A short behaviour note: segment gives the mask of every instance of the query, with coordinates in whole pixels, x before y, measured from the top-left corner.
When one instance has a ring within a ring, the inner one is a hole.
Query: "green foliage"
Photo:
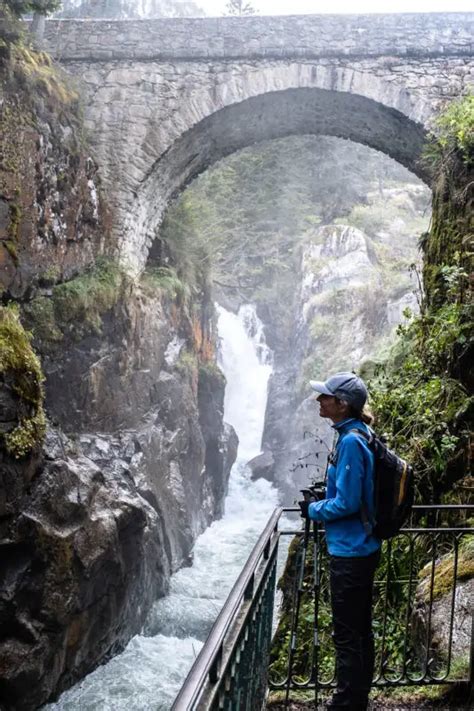
[[[470,686],[456,683],[452,684],[437,684],[418,686],[395,686],[373,691],[371,697],[374,708],[387,709],[407,708],[412,709],[432,709],[437,708],[441,711],[469,708]],[[469,670],[469,659],[467,655],[452,660],[449,677],[453,680],[460,680],[468,678]]]
[[[46,97],[54,102],[55,106],[59,105],[71,105],[76,106],[78,101],[78,94],[70,77],[66,76],[58,66],[54,64],[51,58],[46,52],[36,51],[22,44],[17,44],[12,51],[11,62],[12,72],[17,82],[26,89]]]
[[[80,337],[86,333],[101,334],[102,315],[113,307],[117,301],[123,284],[124,275],[116,263],[105,260],[99,260],[94,267],[74,279],[56,286],[53,290],[53,298],[55,315],[59,323],[69,326],[70,332]]]
[[[376,571],[374,587],[373,624],[376,654],[375,669],[383,668],[385,678],[395,680],[401,679],[405,664],[410,676],[417,678],[422,670],[423,662],[418,656],[410,632],[415,601],[423,598],[427,583],[429,588],[433,556],[433,541],[423,536],[400,535],[391,541],[390,546],[384,544],[380,563]],[[286,566],[278,585],[283,595],[280,621],[272,643],[270,677],[276,683],[285,678],[288,671],[288,659],[294,607],[295,584],[301,562],[301,538],[295,538],[290,545]],[[296,650],[294,655],[293,676],[301,682],[308,680],[311,674],[314,632],[313,553],[310,542],[303,582],[299,619],[296,629]],[[320,586],[318,624],[319,652],[319,677],[321,681],[330,681],[333,677],[335,665],[334,647],[331,636],[332,624],[330,605],[327,558],[324,550],[320,548],[321,555],[319,573]],[[453,581],[453,550],[436,560],[435,571],[434,598],[451,593]],[[459,582],[473,576],[473,536],[464,536],[459,545],[457,576]],[[466,678],[467,667],[462,656],[450,660],[449,676],[450,680]],[[436,698],[447,691],[426,687],[419,690],[421,699]],[[440,653],[436,659],[440,672],[447,671],[447,662]],[[380,694],[375,692],[378,704],[384,704]],[[438,554],[443,546],[438,540]],[[447,538],[444,545],[453,547]]]
[[[161,265],[170,275],[174,274],[181,282],[186,284],[191,293],[197,296],[201,292],[207,289],[210,276],[211,255],[212,245],[209,239],[209,232],[206,228],[206,217],[212,207],[208,204],[201,204],[199,198],[189,189],[172,207],[168,212],[160,231],[159,238],[165,244],[169,254],[171,265]],[[165,277],[168,273],[164,272],[160,275]]]
[[[472,127],[474,99],[468,96],[450,106],[439,119],[440,137],[437,145],[441,149],[434,189],[433,216],[430,232],[423,240],[424,263],[423,274],[425,293],[420,316],[407,325],[399,328],[399,341],[386,362],[380,367],[371,383],[372,404],[376,412],[379,430],[390,433],[393,446],[414,465],[417,476],[418,495],[422,501],[439,502],[443,496],[448,496],[454,484],[466,476],[469,469],[470,445],[474,408],[474,398],[471,394],[472,384],[472,355],[474,350],[472,296],[468,275],[472,269],[472,171],[467,168],[467,151],[472,149]]]
[[[435,186],[433,221],[429,236],[423,239],[426,295],[417,318],[406,312],[407,323],[398,328],[398,339],[385,362],[367,364],[366,371],[373,373],[370,384],[371,404],[377,413],[377,430],[389,432],[391,445],[414,465],[417,478],[418,497],[424,502],[437,502],[448,496],[451,501],[453,484],[463,481],[468,469],[474,402],[468,387],[472,380],[472,360],[473,340],[472,305],[468,279],[472,208],[468,192],[473,178],[466,169],[466,135],[455,131],[455,141],[463,156],[462,165],[451,157],[439,166],[440,175]],[[385,657],[376,661],[383,665],[387,676],[399,677],[404,655],[404,620],[409,618],[411,608],[406,583],[412,565],[416,575],[420,571],[420,591],[431,576],[432,549],[419,538],[411,545],[402,535],[393,541],[391,563],[384,555],[376,575],[376,586],[385,591],[385,579],[389,575],[387,615],[382,595],[375,595],[374,630],[376,638],[385,637]],[[286,669],[291,614],[288,603],[291,593],[291,577],[295,572],[295,551],[290,553],[288,572],[294,570],[282,583],[286,597],[281,624],[277,632],[273,653],[275,667],[283,676]],[[454,563],[452,551],[443,550],[435,566],[434,585],[435,599],[451,589]],[[474,574],[471,536],[460,544],[457,573],[459,580],[470,579]],[[295,655],[297,673],[308,674],[308,658],[311,630],[301,627],[299,646],[306,651]],[[381,214],[373,222],[366,209],[356,209],[350,219],[373,233],[384,228]],[[312,328],[318,344],[326,329],[320,318],[327,304],[321,303]],[[440,688],[423,688],[422,697],[435,699],[446,691]],[[375,255],[382,263],[386,256],[380,242],[373,245]],[[308,597],[302,601],[303,620],[312,616]],[[323,639],[321,648],[323,669],[331,653]],[[326,593],[323,588],[321,630],[326,624]],[[463,662],[455,659],[449,676],[455,678]],[[408,658],[414,660],[416,656],[408,649]]]
[[[263,143],[230,156],[198,178],[169,209],[159,236],[170,250],[171,261],[180,279],[190,284],[202,282],[204,276],[233,303],[254,302],[269,324],[278,324],[278,338],[282,341],[292,333],[295,303],[300,295],[295,282],[301,266],[301,249],[316,238],[315,227],[333,222],[338,217],[350,213],[355,204],[366,201],[368,192],[397,180],[406,182],[411,179],[403,169],[363,147],[329,138],[302,136]],[[414,260],[416,247],[413,235],[417,218],[413,217],[394,241],[387,238],[386,252],[404,253],[405,259],[401,269]],[[320,270],[329,260],[325,257],[315,261],[314,268]],[[394,206],[389,217],[407,213]],[[390,283],[399,284],[395,276]]]
[[[18,458],[24,457],[40,445],[45,433],[45,417],[43,407],[43,392],[42,383],[44,379],[39,360],[32,348],[30,335],[23,327],[20,322],[18,309],[10,307],[0,307],[0,381],[7,383],[18,399],[18,422],[14,428],[7,432],[0,434],[0,442],[11,456]]]
[[[460,448],[466,447],[469,439],[468,420],[474,404],[474,398],[470,397],[460,382],[448,374],[446,368],[452,365],[455,353],[465,347],[468,333],[472,326],[461,319],[464,307],[458,304],[448,304],[437,312],[421,316],[408,325],[399,328],[400,342],[394,349],[388,362],[378,367],[376,378],[370,383],[371,402],[377,416],[377,429],[391,433],[391,445],[415,467],[419,495],[422,501],[437,500],[441,494],[449,489],[452,483],[450,466],[454,465]]]
[[[451,102],[439,116],[435,123],[435,130],[425,150],[425,161],[437,165],[451,153],[458,152],[466,165],[470,166],[474,164],[474,93],[470,93]]]
[[[176,369],[192,388],[193,392],[197,394],[199,381],[199,361],[198,354],[194,351],[183,348],[176,363]]]
[[[212,360],[208,360],[199,364],[199,377],[206,381],[210,381],[216,383],[216,387],[220,386],[225,387],[226,381],[225,375],[221,369],[216,362]]]
[[[13,9],[16,5],[19,14],[39,12],[45,14],[55,9],[60,3],[55,0],[36,0],[32,2],[20,0],[7,0],[7,4],[0,0],[0,17],[5,34],[0,40],[0,69],[3,87],[10,90],[13,97],[2,106],[2,118],[4,122],[8,119],[13,107],[20,108],[19,125],[30,125],[36,121],[38,112],[44,112],[44,101],[57,112],[66,106],[77,111],[79,96],[72,78],[59,67],[46,52],[36,50],[31,44],[28,34],[25,34],[23,24],[17,17]]]
[[[94,266],[79,276],[67,282],[54,286],[51,297],[38,297],[23,306],[23,318],[32,330],[35,339],[42,351],[47,352],[54,349],[65,336],[77,341],[88,335],[101,335],[104,314],[110,311],[118,300],[125,282],[125,275],[117,264],[109,260],[99,259]]]
[[[285,678],[287,674],[292,622],[294,587],[301,561],[301,538],[294,538],[289,548],[287,562],[282,576],[278,584],[283,594],[282,610],[278,627],[272,645],[270,663],[270,678],[277,682]],[[314,552],[311,544],[307,553],[300,608],[297,629],[297,645],[294,657],[293,675],[301,682],[310,678],[313,655],[314,625],[314,597],[312,589]],[[331,635],[332,624],[328,585],[327,556],[320,555],[320,576],[321,584],[319,604],[318,626],[320,647],[319,660],[319,675],[326,680],[332,678],[334,672],[335,658]]]

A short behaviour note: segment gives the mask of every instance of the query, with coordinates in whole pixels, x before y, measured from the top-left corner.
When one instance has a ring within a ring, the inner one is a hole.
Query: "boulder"
[[[251,477],[254,481],[259,478],[263,478],[269,481],[273,481],[275,460],[271,451],[266,451],[261,454],[256,456],[247,463],[252,472]]]
[[[47,461],[24,493],[18,515],[11,523],[8,536],[3,537],[0,546],[2,577],[0,583],[0,618],[4,632],[0,644],[0,697],[5,709],[26,710],[36,708],[54,693],[67,687],[95,667],[107,653],[122,648],[143,624],[148,610],[156,597],[165,594],[170,573],[170,564],[163,552],[167,544],[163,515],[153,507],[125,479],[109,475],[86,456]]]
[[[433,601],[430,613],[431,563],[421,572],[422,578],[416,590],[412,621],[412,630],[413,642],[417,658],[422,662],[426,659],[428,626],[430,630],[428,657],[442,664],[448,657],[451,633],[451,656],[453,660],[468,659],[471,645],[473,607],[474,593],[474,563],[465,556],[465,552],[461,549],[458,561],[458,577],[456,584],[453,609],[452,579],[453,575],[453,559],[452,555],[442,557],[435,565],[433,592]]]

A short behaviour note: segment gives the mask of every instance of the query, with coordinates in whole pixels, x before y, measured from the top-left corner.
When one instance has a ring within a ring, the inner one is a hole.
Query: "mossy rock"
[[[101,335],[104,315],[112,309],[118,301],[122,293],[126,278],[124,273],[115,262],[101,258],[95,265],[82,274],[68,281],[53,287],[51,296],[39,296],[23,306],[22,311],[25,323],[32,331],[37,346],[43,353],[52,353],[65,338],[77,342],[90,335]]]
[[[455,561],[454,554],[450,553],[439,560],[436,564],[432,576],[432,564],[428,563],[419,573],[420,582],[419,593],[424,599],[427,604],[430,598],[431,582],[433,576],[433,601],[451,593],[453,584],[453,580]],[[474,578],[474,535],[465,537],[460,543],[456,567],[456,579],[459,583]]]
[[[166,295],[180,303],[185,303],[189,300],[190,292],[189,288],[178,276],[174,268],[166,266],[152,266],[146,268],[141,276],[140,283],[145,293],[149,295],[153,295],[161,293]]]
[[[42,384],[44,379],[39,360],[31,345],[31,336],[22,326],[17,308],[0,307],[0,387],[8,393],[10,402],[16,411],[14,419],[4,423],[0,435],[0,446],[11,456],[18,459],[28,455],[40,446],[44,438],[46,425],[43,404],[44,397]]]

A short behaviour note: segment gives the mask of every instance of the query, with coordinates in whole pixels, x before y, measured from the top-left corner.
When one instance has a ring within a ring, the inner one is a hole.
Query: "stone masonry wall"
[[[147,59],[151,58],[182,59],[212,58],[305,57],[401,55],[406,56],[453,56],[473,53],[474,13],[433,13],[429,14],[323,15],[222,18],[170,18],[130,21],[88,20],[48,21],[46,35],[49,46],[61,61],[76,59]]]

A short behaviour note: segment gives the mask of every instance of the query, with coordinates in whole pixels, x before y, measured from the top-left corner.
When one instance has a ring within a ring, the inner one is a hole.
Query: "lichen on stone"
[[[26,456],[41,444],[45,434],[45,416],[43,408],[43,389],[42,385],[44,378],[39,360],[31,345],[31,336],[22,326],[17,308],[11,307],[0,307],[0,386],[11,389],[17,406],[16,424],[7,423],[0,435],[0,447],[4,447],[8,454],[16,458],[20,458]]]

